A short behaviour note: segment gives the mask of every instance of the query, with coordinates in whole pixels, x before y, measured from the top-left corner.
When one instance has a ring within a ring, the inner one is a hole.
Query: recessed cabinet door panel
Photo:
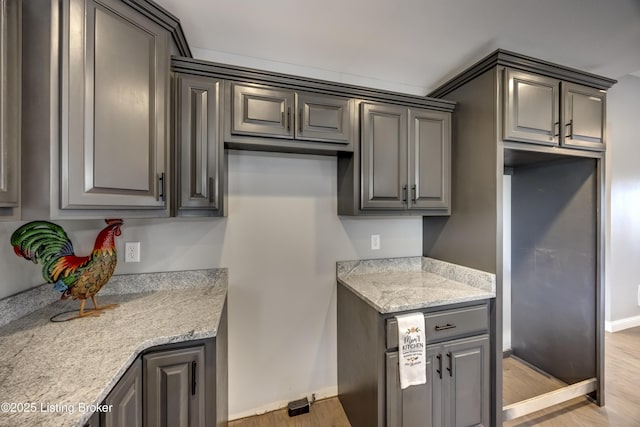
[[[178,209],[218,210],[220,201],[219,186],[220,174],[218,170],[220,154],[218,136],[219,101],[221,81],[208,78],[192,76],[179,76],[177,79],[179,100],[177,109],[179,129],[177,147],[178,163],[177,177],[178,197]]]
[[[162,175],[165,171],[167,111],[166,96],[168,85],[168,31],[116,0],[69,0],[68,32],[63,31],[63,51],[68,52],[68,59],[63,53],[61,145],[61,208],[140,207],[149,208],[164,208]]]
[[[585,148],[596,150],[605,150],[605,125],[606,97],[605,93],[596,89],[569,83],[563,83],[564,123],[564,134],[563,145],[570,147]]]
[[[104,402],[107,405],[112,405],[112,410],[108,412],[103,413],[103,427],[142,427],[142,363],[140,359],[137,359],[128,370],[111,392]]]
[[[507,86],[505,92],[506,98],[504,116],[504,139],[517,141],[538,143],[548,145],[557,145],[559,141],[559,81],[554,79],[511,70],[505,70]]]
[[[288,138],[293,138],[293,119],[291,110],[294,103],[294,95],[292,91],[274,89],[234,83],[232,101],[232,133],[241,135],[274,136]]]
[[[343,143],[348,144],[350,139],[351,129],[350,114],[352,102],[348,99],[316,94],[302,93],[296,93],[296,104],[298,111],[298,125],[296,131],[296,139],[309,140]]]
[[[409,152],[409,209],[445,208],[449,207],[450,181],[450,114],[446,113],[412,109],[410,113]]]
[[[400,385],[399,364],[399,352],[386,353],[386,426],[403,427],[437,427],[442,426],[441,419],[441,411],[442,399],[441,390],[442,378],[439,372],[440,365],[438,359],[440,346],[428,346],[427,351],[427,364],[426,368],[427,376],[426,384],[422,385],[412,386],[402,390]]]
[[[145,413],[144,422],[146,427],[193,427],[204,426],[205,403],[204,398],[204,346],[197,346],[192,348],[157,352],[148,354],[143,357],[145,380],[144,398],[145,402]]]
[[[20,132],[20,75],[21,71],[20,50],[20,14],[21,2],[12,0],[0,0],[0,139],[0,207],[18,207],[19,198],[20,160],[19,154]]]
[[[361,105],[362,135],[362,142],[361,146],[362,164],[361,209],[405,209],[408,193],[406,178],[407,136],[407,109],[402,107],[364,103]]]
[[[487,335],[456,341],[450,344],[443,344],[443,357],[447,359],[446,364],[451,370],[446,369],[443,400],[445,409],[444,414],[444,425],[455,427],[482,426],[488,427],[490,422],[489,405],[490,386],[489,381],[489,339]]]

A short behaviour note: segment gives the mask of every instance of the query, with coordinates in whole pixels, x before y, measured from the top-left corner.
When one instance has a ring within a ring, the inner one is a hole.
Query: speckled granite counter
[[[92,317],[54,324],[48,320],[58,313],[79,308],[77,301],[58,301],[0,327],[0,400],[3,406],[0,416],[0,426],[82,426],[91,416],[90,412],[81,412],[80,404],[100,404],[142,350],[156,345],[215,337],[224,305],[227,291],[227,269],[180,272],[114,276],[98,295],[100,304],[119,303],[119,307],[106,311],[99,317]],[[35,404],[33,412],[7,412],[4,403]],[[25,293],[12,298],[14,303],[29,296]],[[119,294],[126,290],[140,293]]]
[[[495,275],[485,272],[425,257],[410,257],[370,260],[337,262],[337,280],[379,312],[383,314],[492,298],[496,297]]]

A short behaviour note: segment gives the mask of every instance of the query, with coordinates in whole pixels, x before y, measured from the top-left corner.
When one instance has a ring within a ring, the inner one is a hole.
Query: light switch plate
[[[381,245],[380,236],[379,234],[374,234],[372,235],[371,236],[371,250],[379,250]]]

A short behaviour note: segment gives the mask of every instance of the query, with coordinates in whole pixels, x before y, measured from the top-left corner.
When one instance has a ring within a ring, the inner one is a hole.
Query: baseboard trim
[[[605,321],[605,331],[610,332],[616,332],[627,329],[640,326],[640,316],[635,316],[613,321]]]
[[[277,401],[259,407],[229,415],[228,419],[231,421],[263,414],[285,408],[290,401],[302,398],[306,396],[311,400],[311,396],[315,393],[316,400],[320,400],[338,396],[338,390],[337,386],[329,387],[315,391],[311,391],[294,396],[285,401]]]

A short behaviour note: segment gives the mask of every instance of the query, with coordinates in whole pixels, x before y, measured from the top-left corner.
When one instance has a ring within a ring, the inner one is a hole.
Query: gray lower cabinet
[[[224,216],[224,147],[220,137],[220,99],[223,82],[217,79],[175,73],[174,78],[174,100],[173,104],[175,125],[175,163],[174,176],[175,188],[172,200],[172,214],[176,216]]]
[[[487,300],[424,309],[427,359],[426,363],[427,379],[426,384],[401,389],[399,379],[397,322],[394,313],[380,314],[346,286],[339,284],[337,299],[338,396],[352,427],[465,427],[490,425],[491,409],[489,310]]]
[[[20,199],[20,129],[21,93],[20,89],[21,73],[21,0],[0,0],[0,218],[16,219]]]
[[[451,145],[450,126],[450,113],[410,108],[394,105],[363,102],[361,106],[361,181],[360,206],[363,211],[427,211],[433,209],[448,212],[450,204],[450,150]]]
[[[110,406],[111,410],[107,412],[102,412],[101,427],[142,427],[143,417],[142,386],[142,363],[140,359],[136,359],[105,400],[104,404]]]
[[[227,103],[231,108],[227,111],[225,141],[233,148],[248,148],[283,151],[320,152],[352,151],[353,131],[353,100],[344,97],[285,89],[251,83],[227,82]]]
[[[143,356],[145,379],[144,397],[145,401],[145,425],[151,427],[196,427],[205,425],[205,367],[204,346],[151,353]]]
[[[400,386],[398,360],[398,351],[386,353],[386,377],[387,427],[452,427],[489,426],[490,415],[489,354],[489,339],[487,335],[448,342],[441,344],[427,346],[427,383],[419,386],[412,386],[402,390]]]
[[[503,136],[505,140],[595,150],[604,150],[605,140],[604,136],[605,130],[606,93],[597,89],[536,74],[506,68],[504,72],[505,83],[504,94],[504,125]]]

